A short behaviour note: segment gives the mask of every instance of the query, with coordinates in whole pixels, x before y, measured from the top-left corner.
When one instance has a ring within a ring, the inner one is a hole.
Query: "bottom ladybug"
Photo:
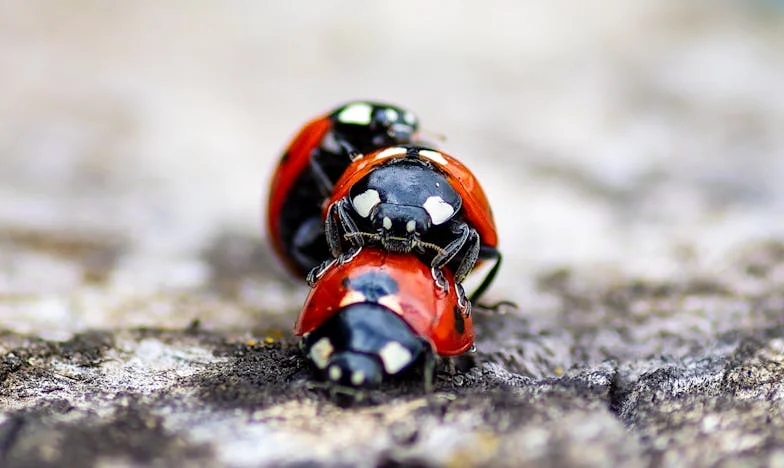
[[[434,373],[435,355],[448,356],[459,355],[473,348],[474,336],[472,318],[465,315],[459,305],[454,286],[446,293],[433,282],[430,267],[410,254],[391,253],[380,249],[365,247],[350,261],[343,264],[337,263],[318,280],[309,295],[294,329],[296,335],[303,336],[302,345],[305,353],[327,380],[342,386],[357,387],[373,387],[379,385],[385,378],[402,374],[420,362],[424,367],[425,386],[430,389]],[[450,271],[444,271],[451,284],[455,280]]]

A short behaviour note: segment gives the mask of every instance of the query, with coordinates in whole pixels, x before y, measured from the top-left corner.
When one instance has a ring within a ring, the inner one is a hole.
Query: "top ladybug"
[[[386,147],[415,142],[419,119],[409,110],[383,103],[364,101],[355,101],[344,105],[307,123],[294,138],[283,155],[272,178],[268,200],[267,223],[270,238],[277,253],[295,275],[303,277],[313,268],[331,257],[324,233],[324,226],[321,216],[322,204],[330,197],[335,183],[356,156]]]
[[[479,261],[494,260],[495,264],[472,296],[471,301],[477,300],[492,282],[501,263],[497,232],[491,208],[479,182],[470,170],[457,159],[444,152],[413,145],[404,145],[382,149],[359,158],[352,163],[337,182],[324,212],[326,239],[334,259],[325,262],[307,277],[311,283],[335,262],[346,263],[367,244],[378,245],[389,252],[421,254],[430,263],[433,279],[446,292],[450,287],[441,269],[446,266],[452,270],[459,303],[467,316],[470,312],[470,304],[465,296],[461,283]]]

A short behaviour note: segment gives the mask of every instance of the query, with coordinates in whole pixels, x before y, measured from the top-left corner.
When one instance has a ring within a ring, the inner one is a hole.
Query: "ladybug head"
[[[405,371],[425,353],[431,351],[429,343],[421,338],[399,315],[382,304],[365,301],[348,305],[339,310],[311,333],[303,337],[303,348],[310,359],[321,372],[325,380],[341,386],[370,388],[378,386],[385,376],[393,376]],[[372,282],[372,278],[365,278],[364,282]]]
[[[408,252],[420,245],[420,240],[431,228],[444,225],[456,215],[462,204],[462,199],[442,174],[425,162],[417,159],[397,159],[387,165],[376,168],[353,186],[350,192],[351,203],[354,210],[360,217],[368,220],[384,247],[388,250],[396,252]]]
[[[407,252],[417,245],[417,241],[428,231],[432,224],[427,212],[422,207],[380,203],[372,211],[370,218],[372,226],[379,235],[382,245],[388,250],[394,252]]]
[[[364,153],[379,147],[410,143],[418,129],[418,119],[413,112],[396,106],[380,103],[357,101],[345,105],[338,109],[331,115],[334,123],[333,130],[338,137],[353,145],[355,150]]]

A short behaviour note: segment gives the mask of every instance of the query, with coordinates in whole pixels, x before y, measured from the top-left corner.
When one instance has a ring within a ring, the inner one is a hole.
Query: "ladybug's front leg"
[[[332,266],[336,263],[336,259],[332,258],[325,261],[310,270],[306,277],[306,281],[308,285],[312,288],[321,276]]]
[[[465,254],[460,260],[460,262],[455,271],[455,283],[462,283],[467,276],[473,269],[480,255],[481,244],[480,237],[477,231],[473,228],[468,227],[468,225],[461,223],[462,225],[463,232],[467,231],[468,235],[463,245],[460,246],[461,250],[466,243],[469,247]]]
[[[431,262],[432,268],[441,268],[447,264],[460,252],[471,236],[473,229],[463,222],[455,221],[450,227],[450,232],[458,237],[453,240],[442,250],[437,253]],[[460,284],[466,275],[459,276],[456,271],[455,278],[455,282]]]
[[[437,254],[431,263],[431,268],[439,270],[454,259],[458,253],[462,251],[465,245],[469,243],[469,249],[461,259],[455,271],[455,277],[456,290],[458,298],[458,304],[466,316],[470,315],[470,303],[461,284],[465,278],[475,265],[479,255],[481,244],[479,236],[476,230],[464,222],[455,221],[450,228],[452,233],[457,235],[457,238],[448,244],[445,249]]]
[[[351,205],[350,201],[347,197],[334,203],[329,207],[325,224],[325,232],[330,251],[335,258],[342,264],[347,262],[354,258],[360,251],[364,245],[364,241],[362,237],[356,235],[352,236],[348,235],[360,232],[350,213]],[[351,247],[348,252],[344,252],[343,247],[343,241],[349,240]]]
[[[458,223],[451,226],[450,230],[453,234],[457,234],[459,237],[448,244],[443,250],[439,250],[431,262],[431,273],[435,282],[444,293],[448,293],[449,289],[448,283],[441,269],[460,251],[470,235],[469,228],[465,223]]]
[[[358,232],[358,228],[348,212],[350,206],[350,202],[348,198],[344,198],[331,204],[328,209],[324,228],[327,241],[332,256],[336,258],[340,256],[343,252],[343,242],[346,238],[345,233],[350,232]],[[351,238],[351,243],[357,247],[361,247],[363,240],[356,236]]]

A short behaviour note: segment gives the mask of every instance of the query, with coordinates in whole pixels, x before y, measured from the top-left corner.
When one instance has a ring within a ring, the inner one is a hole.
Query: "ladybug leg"
[[[438,280],[446,282],[441,278],[443,274],[437,274],[436,269],[440,273],[440,269],[454,259],[460,251],[464,248],[466,244],[470,245],[469,249],[460,261],[455,272],[455,283],[460,284],[474,267],[479,255],[479,250],[481,245],[478,233],[472,228],[465,223],[457,222],[451,226],[451,231],[458,236],[436,255],[431,262],[431,268],[433,272],[434,279],[440,284]],[[468,310],[467,305],[468,301],[465,297],[464,293],[458,292],[458,297],[462,310]]]
[[[455,271],[455,280],[458,304],[466,317],[469,317],[471,312],[471,303],[466,296],[464,289],[461,284],[465,278],[474,267],[479,256],[481,244],[479,235],[475,229],[463,222],[459,222],[452,225],[451,231],[459,237],[448,244],[444,250],[435,256],[431,264],[433,268],[440,268],[452,261],[463,248],[468,244],[469,248],[465,254],[461,259]]]
[[[353,260],[361,251],[363,247],[352,247],[349,251],[342,254],[336,260],[341,264],[345,264]]]
[[[499,250],[493,247],[482,246],[482,259],[495,259],[495,262],[493,266],[482,281],[482,282],[472,294],[470,300],[476,302],[484,293],[493,281],[499,270],[502,262],[502,256]],[[493,307],[489,308],[493,310]]]
[[[461,260],[455,271],[455,283],[462,283],[465,278],[473,269],[479,257],[481,245],[480,237],[477,231],[465,224],[461,224],[461,228],[465,234],[461,239],[465,238],[464,244],[459,246],[461,249],[465,244],[469,244],[469,248]],[[453,256],[448,260],[452,260]]]
[[[306,277],[306,281],[308,285],[312,288],[321,276],[331,267],[339,260],[332,258],[334,259],[329,259],[323,262],[319,265],[310,270]]]
[[[349,213],[350,202],[347,197],[329,205],[325,223],[325,232],[330,251],[333,257],[339,257],[343,252],[342,243],[346,238],[345,233],[357,233],[359,230]],[[353,246],[358,248],[363,246],[364,242],[360,236],[353,236],[349,238]]]
[[[431,266],[431,274],[434,281],[439,288],[446,295],[449,291],[449,285],[440,267]]]
[[[469,318],[471,314],[472,306],[471,301],[466,297],[465,291],[461,283],[456,283],[457,301],[458,306],[462,311],[465,318]]]

